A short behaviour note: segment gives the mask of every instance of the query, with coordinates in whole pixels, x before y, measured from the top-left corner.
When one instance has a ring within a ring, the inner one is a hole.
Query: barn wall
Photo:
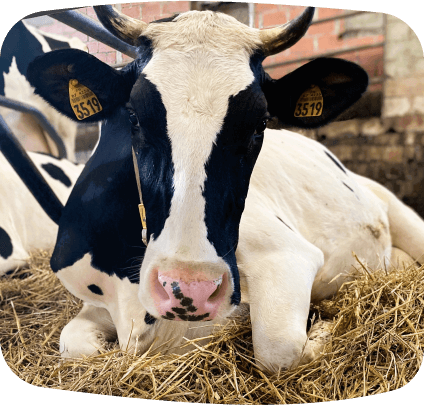
[[[169,1],[165,2],[129,3],[125,3],[114,5],[125,14],[134,18],[142,19],[144,21],[149,22],[157,19],[169,17],[176,13],[187,11],[190,9],[190,2],[186,1]],[[88,44],[89,53],[94,55],[101,60],[109,64],[116,64],[122,62],[127,62],[133,59],[123,55],[111,48],[55,20],[52,20],[50,25],[46,25],[40,28],[42,31],[55,33],[71,37],[76,36]],[[78,9],[78,11],[98,21],[97,17],[92,7]]]
[[[378,181],[387,187],[424,217],[424,64],[423,49],[416,35],[408,25],[393,16],[387,15],[386,20],[384,68],[386,78],[382,95],[382,115],[366,119],[358,119],[333,123],[316,131],[309,131],[307,135],[316,139],[331,149],[349,169]]]
[[[368,13],[345,19],[339,19],[311,26],[302,40],[289,49],[277,55],[269,57],[265,62],[265,66],[272,65],[304,57],[314,58],[323,53],[342,50],[348,48],[376,44],[384,41],[382,14],[376,13]],[[265,4],[255,4],[255,25],[259,28],[266,28],[284,23],[296,17],[303,11],[305,7]],[[363,67],[371,78],[381,77],[383,73],[383,46],[375,48],[359,51],[343,53],[335,56],[358,63]],[[314,21],[325,19],[345,13],[351,10],[322,8],[317,8],[314,15]],[[281,66],[275,66],[267,71],[272,77],[278,78],[301,66],[304,62]],[[373,85],[372,90],[381,92],[381,85]]]

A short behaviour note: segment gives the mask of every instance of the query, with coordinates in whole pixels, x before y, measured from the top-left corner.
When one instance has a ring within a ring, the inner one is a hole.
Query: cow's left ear
[[[326,124],[337,117],[361,97],[368,85],[368,77],[366,72],[360,67],[354,63],[334,58],[319,58],[307,64],[278,80],[267,80],[262,87],[268,103],[268,110],[271,115],[277,117],[282,124],[289,127],[306,128],[316,128]]]
[[[103,120],[109,116],[119,107],[125,104],[129,98],[130,92],[134,83],[132,72],[128,70],[122,71],[115,70],[95,57],[85,52],[74,49],[64,49],[50,52],[35,59],[28,67],[27,76],[29,82],[35,89],[35,93],[39,95],[60,112],[73,120],[81,122],[93,122]]]

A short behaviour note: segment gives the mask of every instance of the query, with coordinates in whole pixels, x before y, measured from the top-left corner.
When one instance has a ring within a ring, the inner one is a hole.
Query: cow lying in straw
[[[69,118],[89,121],[104,120],[99,144],[80,177],[61,216],[57,242],[51,261],[52,268],[68,290],[86,302],[81,313],[62,330],[61,349],[63,357],[90,355],[107,340],[118,339],[120,347],[146,351],[153,343],[163,351],[176,351],[183,338],[207,335],[208,328],[228,317],[243,300],[250,304],[255,359],[260,367],[272,371],[295,366],[313,354],[305,332],[310,302],[332,295],[348,275],[354,262],[352,251],[371,266],[389,259],[393,244],[418,259],[424,245],[424,222],[384,188],[347,170],[329,151],[316,142],[287,131],[264,130],[271,116],[288,126],[311,129],[326,124],[357,100],[367,87],[367,74],[355,64],[337,59],[317,59],[276,81],[263,73],[262,60],[291,46],[303,36],[312,20],[313,9],[309,8],[298,18],[283,27],[261,31],[247,27],[228,16],[207,12],[188,12],[167,20],[148,24],[124,16],[109,6],[95,7],[99,20],[117,37],[135,46],[140,57],[119,72],[87,54],[73,50],[52,52],[31,63],[28,79],[42,97]],[[139,201],[141,224],[137,211]]]

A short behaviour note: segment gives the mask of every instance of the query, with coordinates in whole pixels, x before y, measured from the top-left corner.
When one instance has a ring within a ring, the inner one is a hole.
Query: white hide
[[[0,152],[0,171],[1,175],[0,188],[0,227],[4,229],[11,239],[13,248],[12,255],[5,259],[0,256],[0,275],[25,264],[29,257],[29,252],[34,249],[52,250],[56,240],[58,227],[47,215],[3,155]],[[56,195],[63,204],[67,201],[72,187],[67,187],[61,182],[51,177],[40,165],[50,163],[61,168],[71,181],[73,185],[82,170],[83,165],[78,165],[63,159],[59,160],[45,155],[29,152],[30,157]]]

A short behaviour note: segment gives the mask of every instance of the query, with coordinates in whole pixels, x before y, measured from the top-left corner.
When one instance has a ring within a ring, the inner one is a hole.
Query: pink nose
[[[226,287],[228,283],[226,273],[215,280],[192,280],[188,281],[181,277],[177,278],[168,276],[158,272],[157,277],[153,277],[152,295],[157,309],[159,313],[163,318],[171,320],[196,321],[202,321],[211,320],[216,316],[221,303],[224,299]]]

